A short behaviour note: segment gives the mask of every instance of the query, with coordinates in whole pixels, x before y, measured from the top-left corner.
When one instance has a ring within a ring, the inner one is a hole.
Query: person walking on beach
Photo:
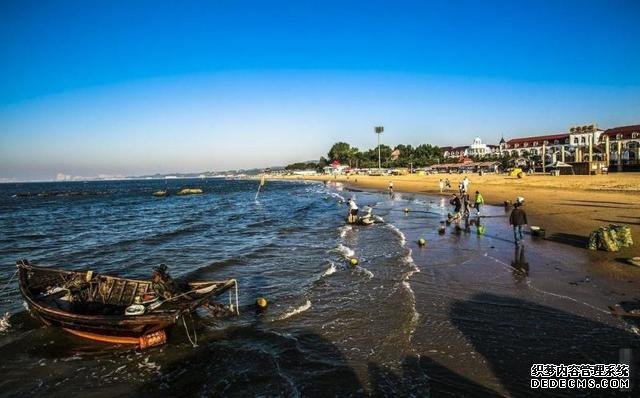
[[[469,195],[466,191],[462,193],[461,198],[463,213],[466,215],[470,214],[469,213],[470,199]]]
[[[447,178],[445,178],[445,188],[447,189],[451,189],[451,185],[449,179]]]
[[[439,185],[440,193],[443,193],[444,185],[445,187],[443,179],[440,179],[439,181]]]
[[[484,200],[482,194],[478,191],[476,191],[475,194],[475,201],[474,199],[475,206],[477,213],[478,217],[480,215],[481,207],[484,203]]]
[[[518,245],[522,244],[523,238],[522,227],[528,224],[526,213],[521,207],[523,205],[523,201],[517,199],[515,205],[514,203],[514,208],[511,213],[509,221],[511,226],[513,227],[514,234],[515,244]]]
[[[469,180],[467,176],[466,175],[462,181],[463,189],[465,193],[468,192]]]

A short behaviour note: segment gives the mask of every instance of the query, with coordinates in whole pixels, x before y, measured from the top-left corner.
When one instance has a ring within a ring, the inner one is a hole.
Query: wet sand
[[[369,189],[387,189],[390,181],[394,182],[394,190],[399,192],[423,193],[440,195],[438,183],[441,178],[448,178],[452,187],[441,195],[448,195],[457,191],[458,182],[466,175],[470,181],[469,189],[472,194],[478,189],[483,195],[486,204],[501,205],[506,200],[513,200],[518,196],[525,196],[525,207],[530,225],[536,225],[546,229],[548,239],[579,248],[585,248],[590,232],[601,226],[612,223],[625,224],[631,226],[635,244],[631,247],[622,249],[618,252],[608,253],[603,251],[591,252],[585,249],[596,264],[605,263],[620,262],[629,257],[640,256],[640,206],[640,173],[612,173],[608,175],[590,176],[563,176],[533,175],[520,179],[504,175],[452,174],[389,176],[315,176],[303,177],[307,180],[328,180],[346,183],[353,187]],[[622,273],[628,267],[619,267]]]

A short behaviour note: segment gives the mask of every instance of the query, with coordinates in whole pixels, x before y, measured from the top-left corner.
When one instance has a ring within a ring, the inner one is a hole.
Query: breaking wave
[[[323,272],[321,276],[322,277],[328,276],[331,275],[337,271],[337,268],[334,262],[331,262],[331,263],[330,267]]]
[[[335,249],[340,253],[346,258],[350,258],[354,256],[355,255],[355,251],[347,246],[341,244]]]
[[[346,236],[347,232],[351,231],[352,229],[353,228],[349,225],[345,225],[339,228],[340,233],[340,237],[343,238]]]
[[[406,237],[404,233],[398,229],[395,225],[391,224],[386,224],[390,230],[391,229],[396,235],[398,235],[400,239],[400,245],[403,246],[406,244]]]
[[[359,266],[357,267],[356,268],[357,272],[365,275],[370,279],[374,277],[374,274],[369,270],[363,267]]]
[[[312,301],[308,300],[304,304],[292,310],[285,313],[276,319],[280,320],[283,320],[289,318],[293,316],[301,313],[311,308],[311,302]]]

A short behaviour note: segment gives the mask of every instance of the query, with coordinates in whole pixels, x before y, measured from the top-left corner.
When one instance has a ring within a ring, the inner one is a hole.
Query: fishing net
[[[588,246],[587,244],[588,249],[593,250],[617,251],[622,247],[628,247],[633,245],[631,230],[631,228],[627,225],[610,224],[609,226],[601,227],[591,233],[589,237]]]

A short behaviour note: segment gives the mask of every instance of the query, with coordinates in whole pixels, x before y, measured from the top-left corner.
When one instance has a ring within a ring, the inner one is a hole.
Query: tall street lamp
[[[380,136],[384,130],[383,126],[376,126],[374,130],[378,137],[378,155],[379,171],[381,175],[381,163],[380,144]]]

